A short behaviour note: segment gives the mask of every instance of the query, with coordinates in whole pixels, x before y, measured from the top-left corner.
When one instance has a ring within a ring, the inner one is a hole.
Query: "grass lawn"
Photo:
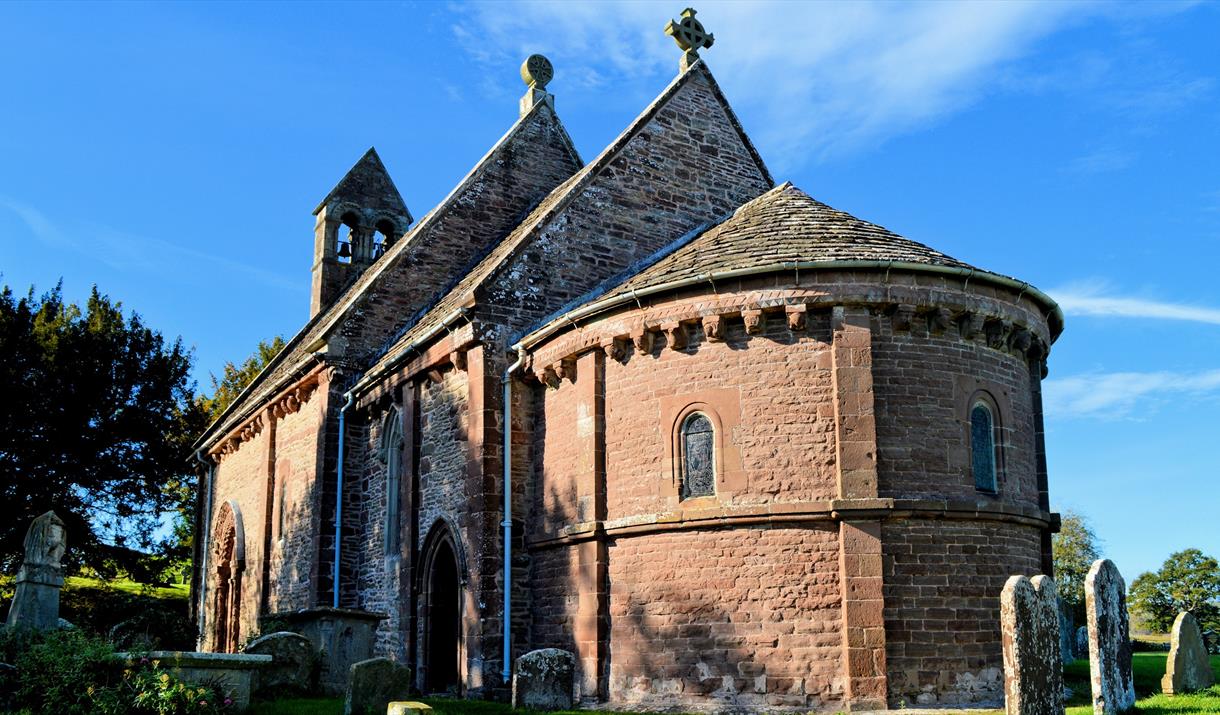
[[[1160,680],[1165,671],[1167,653],[1135,653],[1133,659],[1133,670],[1138,701],[1135,713],[1142,715],[1200,715],[1220,713],[1220,684],[1202,693],[1169,697],[1160,694]],[[341,715],[343,707],[342,698],[284,700],[257,704],[249,711],[249,715]],[[1068,715],[1092,715],[1088,660],[1079,660],[1065,667],[1065,682],[1075,692],[1067,710]],[[506,705],[486,702],[436,699],[422,699],[434,708],[438,715],[509,715],[514,712]],[[1220,656],[1211,656],[1212,666],[1220,681]],[[1002,715],[1002,709],[988,712]],[[564,715],[575,715],[575,710]]]
[[[164,587],[156,587],[137,583],[124,579],[116,580],[108,582],[93,578],[72,576],[65,579],[65,590],[87,589],[110,590],[117,591],[133,595],[144,596],[165,600],[187,600],[189,596],[189,586],[174,584]]]

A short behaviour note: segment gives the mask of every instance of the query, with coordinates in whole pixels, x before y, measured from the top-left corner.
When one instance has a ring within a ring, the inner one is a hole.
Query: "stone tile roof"
[[[817,201],[790,183],[784,183],[743,206],[723,222],[703,232],[599,297],[609,297],[652,286],[714,272],[796,262],[889,261],[967,268],[972,266],[924,245]]]

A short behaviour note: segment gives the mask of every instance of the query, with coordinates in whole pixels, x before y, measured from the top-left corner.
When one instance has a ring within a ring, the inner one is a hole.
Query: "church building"
[[[515,658],[537,648],[562,648],[577,656],[576,695],[585,706],[803,712],[1003,701],[999,594],[1009,575],[1051,573],[1050,540],[1059,520],[1049,509],[1041,391],[1049,348],[1063,328],[1062,312],[1047,295],[1025,282],[973,266],[822,203],[789,183],[776,183],[698,51],[713,40],[689,10],[668,28],[682,50],[678,76],[595,159],[581,160],[555,110],[549,61],[536,54],[525,61],[519,118],[438,205],[416,220],[372,148],[316,206],[310,320],[195,445],[201,466],[195,596],[202,650],[236,651],[252,636],[291,622],[337,660],[384,656],[410,667],[420,691],[502,698]],[[341,684],[344,660],[322,678]]]

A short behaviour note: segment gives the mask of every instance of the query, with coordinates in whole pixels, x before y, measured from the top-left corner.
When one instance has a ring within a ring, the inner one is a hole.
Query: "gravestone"
[[[1076,629],[1075,636],[1075,658],[1087,658],[1089,649],[1088,646],[1088,627],[1082,625]]]
[[[1135,697],[1132,668],[1132,651],[1130,641],[1125,582],[1113,562],[1107,559],[1099,559],[1092,564],[1085,583],[1092,698],[1095,715],[1110,715],[1126,712],[1134,707]]]
[[[1059,630],[1060,611],[1054,583],[1048,576],[1038,575],[1031,580],[1024,576],[1012,576],[1006,583],[1001,595],[1001,623],[1004,671],[1005,709],[1007,715],[1060,715],[1064,714],[1062,671]]]
[[[411,690],[411,678],[409,669],[386,658],[372,658],[353,664],[350,668],[343,715],[366,715],[366,713],[382,713],[387,711],[390,702],[404,700]]]
[[[7,619],[7,625],[11,627],[26,627],[41,630],[55,629],[59,626],[59,599],[64,580],[61,561],[66,549],[66,531],[64,523],[53,511],[48,511],[32,521],[24,541],[24,560],[15,578],[15,594]]]
[[[1203,690],[1211,686],[1215,681],[1206,647],[1197,621],[1193,615],[1188,612],[1180,612],[1176,618],[1172,630],[1171,647],[1167,663],[1167,670],[1162,679],[1162,690],[1167,696]]]
[[[545,710],[571,709],[573,702],[573,691],[576,659],[572,653],[557,648],[547,648],[529,652],[516,659],[512,685],[512,707],[517,708],[527,708]]]
[[[244,649],[244,653],[272,655],[273,663],[260,671],[258,692],[282,694],[286,692],[304,693],[312,690],[312,671],[318,656],[310,641],[302,635],[291,632],[275,632],[258,638],[248,644]]]

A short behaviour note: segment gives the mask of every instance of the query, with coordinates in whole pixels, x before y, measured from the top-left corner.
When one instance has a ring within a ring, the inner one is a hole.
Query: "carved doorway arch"
[[[214,627],[212,637],[214,649],[220,652],[237,652],[240,646],[242,587],[242,578],[245,568],[244,529],[239,506],[233,501],[227,501],[221,508],[213,532],[211,563],[216,564],[216,581],[213,600]]]
[[[425,692],[462,695],[465,652],[462,618],[466,573],[464,555],[454,529],[444,521],[438,521],[429,532],[424,544],[421,577],[420,613],[423,632],[420,683]]]

